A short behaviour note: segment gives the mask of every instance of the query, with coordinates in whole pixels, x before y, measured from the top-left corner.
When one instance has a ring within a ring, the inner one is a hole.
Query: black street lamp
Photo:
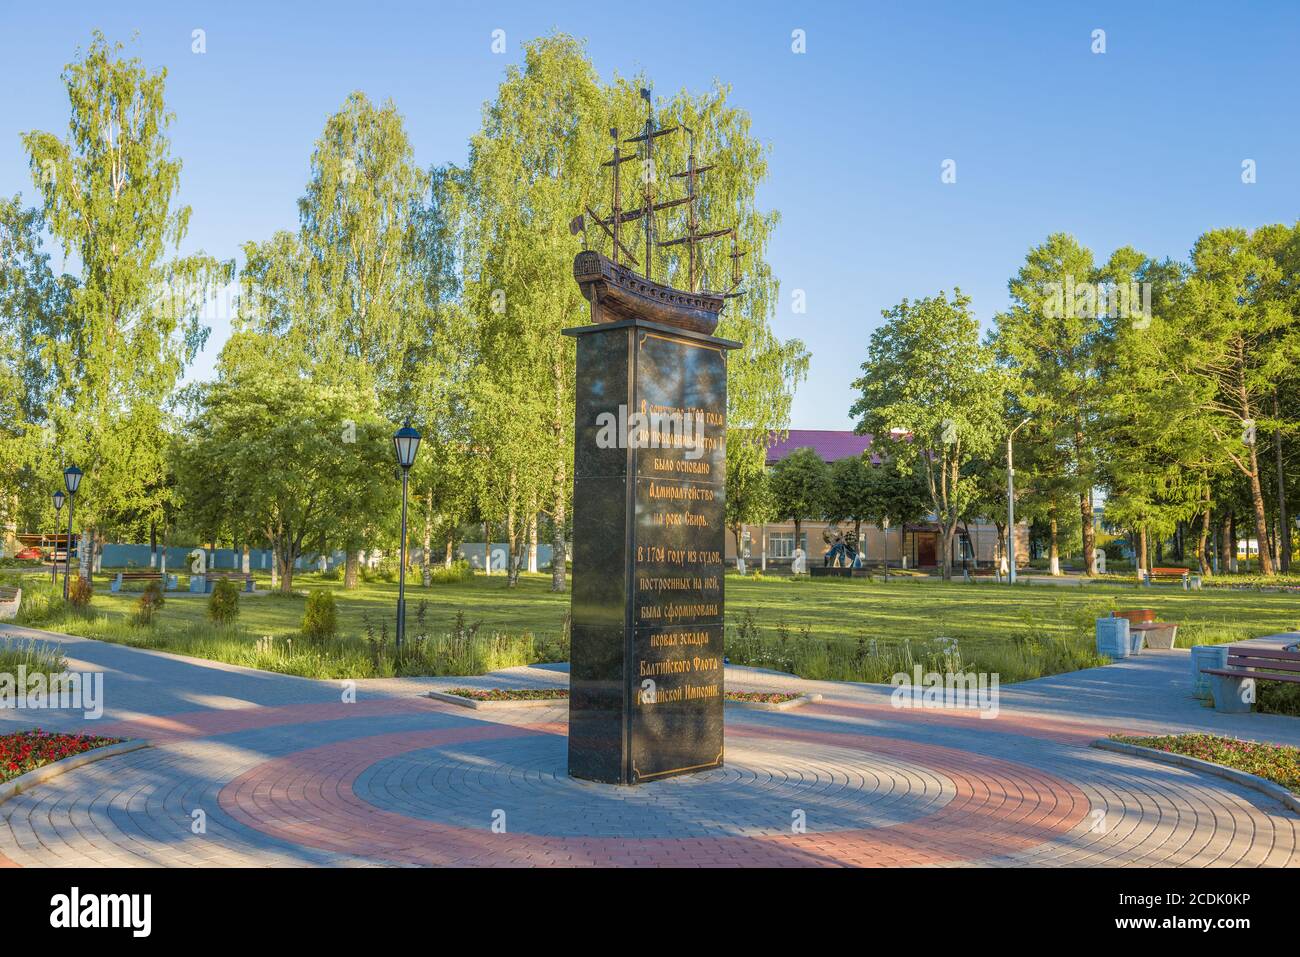
[[[57,585],[57,534],[60,527],[59,517],[65,500],[65,496],[63,490],[56,490],[53,494],[53,503],[56,510],[56,529],[54,537],[54,547],[51,554],[52,578],[52,585]]]
[[[404,589],[406,566],[407,506],[409,471],[414,462],[421,438],[420,433],[411,427],[408,419],[403,426],[393,436],[396,459],[402,471],[402,502],[398,602],[395,646],[399,653],[402,647],[405,629],[405,606]]]
[[[68,534],[65,546],[65,572],[63,590],[63,596],[66,601],[69,596],[69,583],[71,548],[75,497],[84,472],[74,465],[64,470],[65,486],[69,496],[68,501],[69,513]]]

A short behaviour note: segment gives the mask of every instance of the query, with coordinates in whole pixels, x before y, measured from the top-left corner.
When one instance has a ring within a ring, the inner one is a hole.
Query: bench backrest
[[[1131,624],[1156,622],[1156,612],[1152,609],[1137,609],[1115,612],[1114,617],[1128,619]]]
[[[151,572],[124,572],[120,573],[123,580],[132,580],[159,579],[162,577],[161,572],[155,571]]]
[[[1273,648],[1259,648],[1249,645],[1234,645],[1229,648],[1227,666],[1235,668],[1269,670],[1300,673],[1300,652],[1294,652]]]
[[[1189,568],[1171,568],[1152,568],[1150,573],[1154,575],[1179,576],[1185,575],[1189,573]]]

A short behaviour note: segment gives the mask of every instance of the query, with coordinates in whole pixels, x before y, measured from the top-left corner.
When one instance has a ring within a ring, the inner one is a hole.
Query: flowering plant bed
[[[569,696],[567,689],[552,688],[542,689],[486,689],[452,688],[445,693],[480,701],[508,701],[565,699]]]
[[[770,692],[726,692],[724,696],[725,704],[732,707],[760,710],[776,710],[783,711],[821,700],[821,694],[780,693]]]
[[[1109,739],[1122,743],[1187,756],[1249,773],[1280,785],[1296,794],[1300,794],[1300,748],[1249,741],[1217,735],[1198,733],[1148,737],[1114,735]]]
[[[56,761],[109,745],[118,744],[122,739],[89,735],[48,732],[36,730],[0,735],[0,785],[21,775]]]
[[[425,693],[426,697],[446,703],[474,709],[485,709],[544,706],[567,700],[569,696],[568,689],[562,688],[502,689],[451,688],[445,691],[433,690]]]

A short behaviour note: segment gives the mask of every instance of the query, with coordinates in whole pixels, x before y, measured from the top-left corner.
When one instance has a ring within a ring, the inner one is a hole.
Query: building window
[[[768,535],[768,556],[775,559],[793,559],[795,549],[793,532],[775,532]],[[803,532],[800,541],[806,555],[807,553],[807,533]]]

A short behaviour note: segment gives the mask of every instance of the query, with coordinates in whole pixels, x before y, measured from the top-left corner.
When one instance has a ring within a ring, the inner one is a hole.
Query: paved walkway
[[[886,687],[808,681],[756,669],[728,668],[730,689],[819,691],[824,701],[785,713],[727,709],[727,765],[721,770],[624,789],[578,781],[565,775],[565,706],[470,711],[419,696],[427,687],[565,685],[563,666],[510,669],[477,679],[399,679],[356,682],[356,702],[344,704],[342,683],[311,681],[59,635],[73,669],[105,672],[106,716],[93,723],[66,712],[0,711],[0,731],[34,725],[149,739],[154,746],[76,769],[0,805],[0,865],[700,865],[1237,865],[1300,866],[1300,817],[1259,793],[1211,776],[1086,747],[1107,733],[1203,730],[1300,745],[1300,719],[1218,714],[1190,698],[1187,652],[1150,652],[1109,666],[1004,688],[997,718],[982,719],[972,712],[894,709]],[[50,637],[24,629],[4,626],[0,637]]]

